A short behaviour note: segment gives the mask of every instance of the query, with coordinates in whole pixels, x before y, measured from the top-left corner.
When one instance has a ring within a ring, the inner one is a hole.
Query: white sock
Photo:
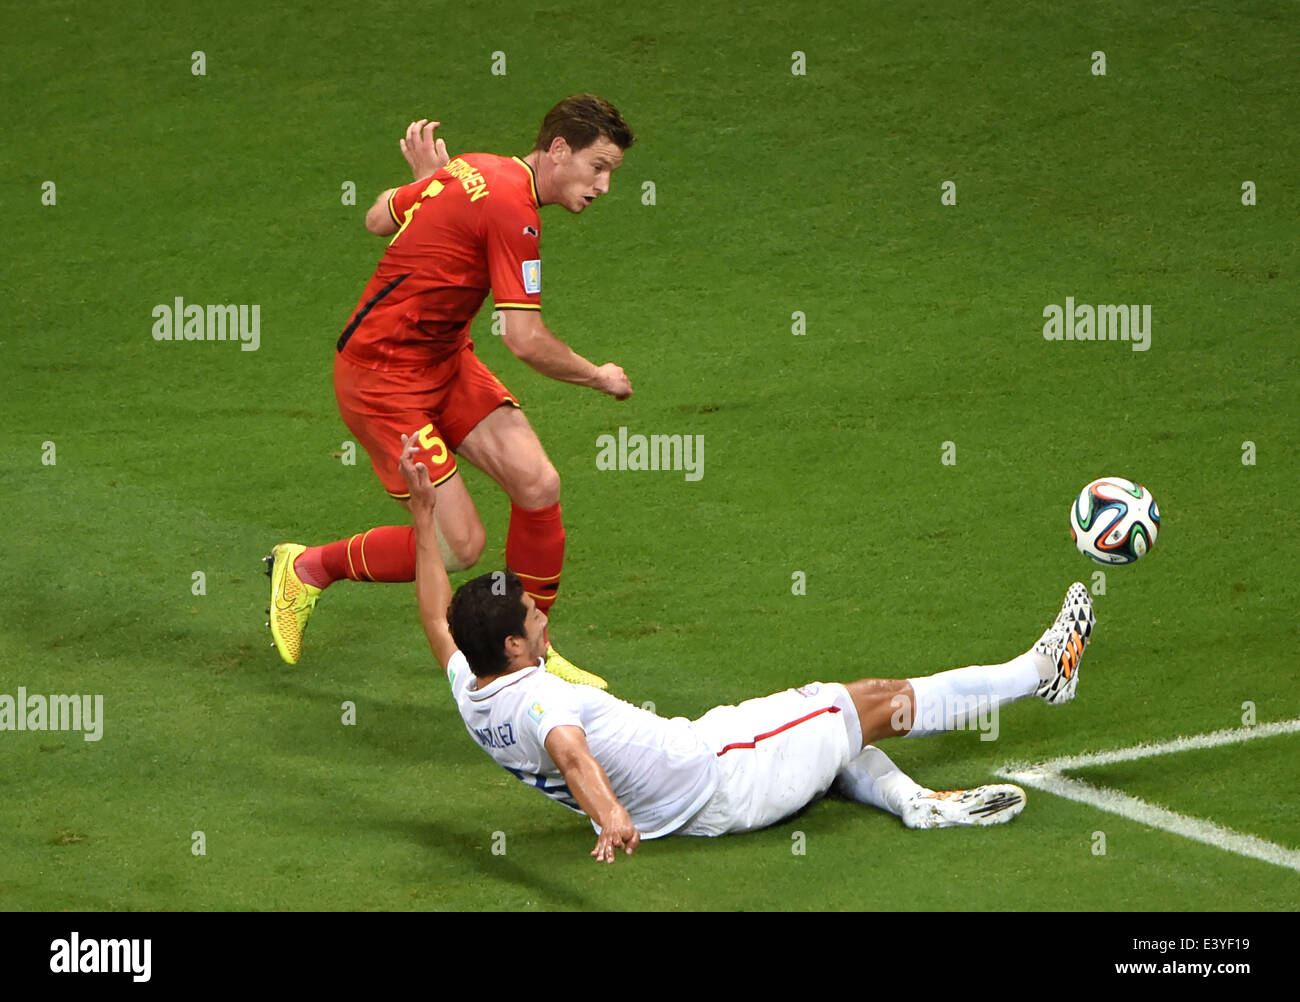
[[[924,788],[915,783],[882,751],[873,745],[869,745],[837,775],[835,787],[838,792],[852,800],[877,807],[895,815],[901,814],[903,804]]]
[[[954,669],[924,677],[908,679],[915,697],[912,725],[907,737],[922,737],[965,727],[971,721],[988,719],[999,707],[1033,694],[1052,668],[1046,656],[1029,651],[1006,663],[997,665],[978,665]]]

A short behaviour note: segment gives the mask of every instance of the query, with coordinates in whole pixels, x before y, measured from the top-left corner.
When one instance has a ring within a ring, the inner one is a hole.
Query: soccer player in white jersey
[[[435,533],[435,492],[424,464],[414,464],[417,443],[404,437],[400,468],[410,490],[417,550],[417,594],[422,621],[434,654],[444,666],[466,728],[492,758],[526,784],[590,818],[599,836],[591,856],[611,864],[618,848],[632,854],[641,840],[671,835],[713,836],[762,828],[796,812],[834,786],[843,795],[897,815],[910,829],[1004,823],[1024,807],[1024,790],[1010,784],[937,792],[913,782],[873,742],[892,737],[921,737],[961,727],[978,714],[1034,694],[1056,705],[1074,698],[1081,655],[1089,641],[1095,618],[1086,587],[1073,584],[1054,623],[1030,650],[1003,664],[969,666],[909,680],[865,679],[846,684],[817,682],[732,706],[715,707],[696,720],[663,718],[594,688],[574,685],[545,672],[544,617],[508,570],[484,575],[463,585],[453,598]]]

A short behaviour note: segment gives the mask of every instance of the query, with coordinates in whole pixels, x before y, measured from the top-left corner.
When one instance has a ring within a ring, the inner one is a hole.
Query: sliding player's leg
[[[864,679],[847,685],[857,716],[864,749],[837,776],[835,789],[846,797],[893,813],[912,829],[1002,823],[1016,816],[1024,807],[1024,790],[1011,784],[993,784],[966,790],[933,791],[910,778],[872,742],[888,737],[922,737],[978,723],[982,730],[999,707],[1034,694],[1055,705],[1072,699],[1077,686],[1080,658],[1090,640],[1095,618],[1087,588],[1076,582],[1068,591],[1055,621],[1028,651],[1004,664],[969,666],[909,680]]]
[[[833,790],[846,798],[873,806],[899,817],[908,828],[920,829],[999,824],[1010,820],[1019,814],[1025,803],[1024,789],[1011,784],[990,784],[966,790],[934,791],[917,783],[905,773],[879,748],[869,744],[837,776]]]
[[[921,737],[971,726],[1006,704],[1034,694],[1055,705],[1074,698],[1082,653],[1089,643],[1095,618],[1087,589],[1077,582],[1069,590],[1054,622],[1028,651],[1004,664],[971,666],[907,680],[865,679],[846,685],[858,712],[864,745],[889,737]]]
[[[720,777],[713,797],[678,834],[713,836],[758,829],[783,819],[834,787],[842,795],[898,815],[909,828],[924,828],[994,824],[1012,819],[1024,805],[1024,791],[1008,785],[939,792],[918,785],[877,748],[864,742],[858,713],[859,703],[843,684],[814,682],[791,690],[712,709],[689,725],[716,758]],[[896,684],[879,679],[881,695]]]

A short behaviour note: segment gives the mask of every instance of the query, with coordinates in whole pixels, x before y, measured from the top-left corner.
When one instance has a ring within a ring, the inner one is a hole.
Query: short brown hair
[[[591,94],[579,94],[563,99],[547,113],[538,135],[534,150],[547,151],[556,137],[563,137],[574,152],[593,145],[602,135],[624,151],[636,141],[632,131],[616,109],[607,100]]]

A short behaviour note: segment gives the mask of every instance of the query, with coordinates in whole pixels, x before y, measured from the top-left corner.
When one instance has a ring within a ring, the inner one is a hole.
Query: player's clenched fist
[[[412,170],[415,180],[421,180],[431,175],[448,162],[450,158],[443,140],[434,138],[434,133],[441,123],[423,119],[410,123],[405,136],[398,142],[401,150]]]
[[[630,397],[633,391],[630,382],[623,369],[615,363],[605,363],[597,368],[595,385],[597,389],[612,396],[618,400],[624,400]]]

